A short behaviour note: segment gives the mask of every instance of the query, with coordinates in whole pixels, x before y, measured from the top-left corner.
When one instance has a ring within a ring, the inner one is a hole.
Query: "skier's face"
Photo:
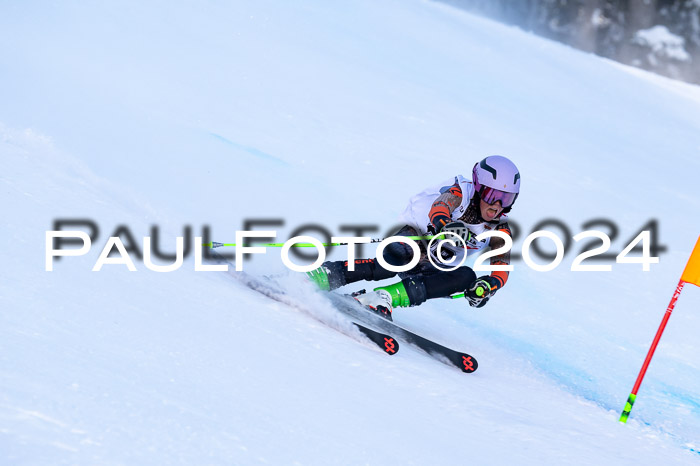
[[[487,221],[491,221],[495,218],[502,212],[503,208],[500,201],[496,201],[495,203],[490,205],[482,199],[480,202],[480,206],[481,214],[482,218]]]

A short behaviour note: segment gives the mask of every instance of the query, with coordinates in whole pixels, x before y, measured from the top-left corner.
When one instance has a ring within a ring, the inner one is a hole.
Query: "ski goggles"
[[[482,200],[486,202],[487,204],[492,205],[496,202],[500,201],[503,208],[507,208],[512,206],[514,202],[518,195],[517,193],[511,193],[502,191],[489,187],[484,186],[481,190],[480,195]]]

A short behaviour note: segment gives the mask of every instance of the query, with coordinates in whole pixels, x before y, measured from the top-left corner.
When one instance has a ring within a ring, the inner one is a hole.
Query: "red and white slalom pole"
[[[690,283],[700,286],[700,237],[699,237],[680,280],[673,296],[667,308],[638,376],[619,419],[620,422],[626,423],[637,396],[637,394],[660,339],[665,329],[667,323],[685,284]]]

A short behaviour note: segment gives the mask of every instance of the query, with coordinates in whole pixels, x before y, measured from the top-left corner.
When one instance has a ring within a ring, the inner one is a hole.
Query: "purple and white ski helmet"
[[[472,178],[476,193],[479,193],[479,198],[490,204],[500,201],[503,208],[509,211],[518,196],[520,187],[520,176],[519,171],[513,162],[507,158],[499,155],[493,155],[485,158],[474,166],[472,173]]]

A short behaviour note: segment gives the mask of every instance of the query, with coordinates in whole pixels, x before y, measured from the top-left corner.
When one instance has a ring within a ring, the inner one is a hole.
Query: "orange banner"
[[[700,287],[700,237],[699,237],[692,252],[681,278],[682,281],[696,285]]]

